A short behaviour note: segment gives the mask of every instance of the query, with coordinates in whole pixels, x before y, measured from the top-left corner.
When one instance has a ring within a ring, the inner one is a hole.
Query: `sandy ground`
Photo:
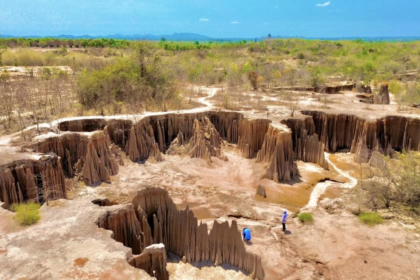
[[[60,200],[55,202],[49,207],[45,204],[41,209],[42,220],[31,227],[20,227],[13,218],[12,213],[0,207],[0,279],[4,280],[15,279],[150,279],[146,272],[131,267],[126,260],[131,254],[131,249],[125,247],[120,243],[116,242],[110,236],[112,232],[99,229],[95,223],[98,217],[106,211],[95,205],[88,199],[80,199],[71,201]],[[88,260],[83,265],[78,262],[79,258]]]
[[[411,227],[407,227],[393,220],[372,228],[360,223],[356,217],[345,210],[347,203],[348,189],[354,186],[359,173],[358,166],[353,160],[353,155],[344,153],[327,155],[331,170],[325,170],[314,164],[297,162],[301,176],[289,184],[278,184],[263,177],[266,168],[265,164],[242,158],[234,146],[225,144],[223,151],[229,161],[214,158],[211,164],[199,159],[192,159],[186,156],[164,156],[164,162],[147,161],[143,164],[136,164],[124,158],[125,166],[121,167],[118,175],[114,176],[111,184],[102,184],[96,187],[81,186],[72,196],[73,200],[61,201],[54,206],[42,206],[42,222],[27,228],[17,225],[12,213],[0,208],[0,279],[150,279],[144,272],[130,267],[126,261],[131,251],[110,237],[110,233],[98,228],[95,224],[96,219],[105,211],[106,207],[98,207],[90,201],[101,196],[120,203],[129,203],[138,191],[148,186],[166,188],[179,208],[190,207],[199,219],[211,225],[214,219],[230,221],[236,219],[240,228],[249,226],[253,235],[252,243],[247,245],[247,249],[260,255],[268,280],[287,279],[420,279],[420,270],[417,265],[420,260],[419,234]],[[167,265],[171,279],[249,279],[246,273],[228,265],[216,267],[210,263],[184,264],[173,255]],[[340,112],[344,110],[374,118],[396,111],[396,106],[362,105],[354,101],[354,93],[347,92],[341,95],[329,96],[328,110]],[[283,103],[268,106],[268,114],[276,125],[282,117],[290,115],[290,106]],[[314,214],[314,224],[302,225],[293,215],[304,208]],[[308,97],[303,99],[299,109],[314,109],[325,106],[322,101]],[[216,96],[217,88],[207,88],[208,96],[197,100],[207,106],[189,112],[208,110],[214,104],[207,98]],[[327,212],[318,201],[325,198],[338,200],[342,204]],[[1,149],[6,154],[18,154],[15,148],[8,150],[11,136],[0,138]],[[281,229],[280,219],[284,208],[290,211],[286,234]],[[268,195],[265,199],[255,194],[258,184],[265,186]],[[255,110],[246,114],[266,117],[267,112]],[[79,258],[89,258],[85,266],[78,266],[75,261]],[[276,103],[275,95],[267,97],[267,102]],[[44,127],[54,127],[54,123]],[[131,116],[118,116],[125,119]]]

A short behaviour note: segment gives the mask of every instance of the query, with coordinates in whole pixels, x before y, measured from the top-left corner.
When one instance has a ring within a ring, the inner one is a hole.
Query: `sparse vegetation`
[[[305,224],[312,223],[313,221],[313,217],[312,213],[301,213],[297,215],[299,216],[298,217],[299,221]]]
[[[375,225],[383,223],[383,219],[378,213],[372,212],[364,212],[359,214],[359,220],[364,223],[370,226],[375,226]]]
[[[412,151],[395,155],[391,158],[383,156],[378,157],[375,164],[364,171],[365,174],[356,190],[361,201],[362,207],[375,210],[384,208],[388,209],[392,208],[396,210],[405,211],[407,210],[413,213],[417,213],[420,208],[420,153]]]
[[[222,85],[225,90],[220,105],[229,108],[241,107],[245,102],[241,92],[252,90],[259,91],[273,91],[280,88],[298,86],[320,87],[333,82],[335,77],[371,85],[375,94],[382,81],[389,81],[390,92],[396,94],[399,103],[409,106],[420,103],[419,67],[420,42],[394,42],[332,41],[292,39],[273,39],[256,42],[171,42],[165,39],[158,42],[134,41],[106,39],[74,39],[66,40],[51,38],[13,39],[0,39],[0,64],[4,66],[0,71],[0,93],[3,101],[0,119],[4,131],[9,133],[17,130],[23,125],[35,124],[39,121],[48,121],[69,115],[126,114],[144,111],[179,109],[191,107],[191,94],[190,85]],[[265,110],[257,93],[245,107]],[[276,90],[287,102],[294,100],[289,91]],[[13,65],[27,70],[26,76],[17,76]],[[56,71],[66,65],[72,70],[72,74]],[[33,67],[43,67],[42,71],[38,71]],[[25,83],[32,86],[26,88]]]
[[[40,212],[39,214],[40,205],[36,203],[30,202],[26,204],[16,204],[12,205],[11,210],[16,213],[15,218],[21,225],[28,226],[37,223],[40,219]]]

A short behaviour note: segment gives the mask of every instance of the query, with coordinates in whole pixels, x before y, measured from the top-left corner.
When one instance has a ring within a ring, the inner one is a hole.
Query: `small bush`
[[[397,81],[393,80],[389,82],[389,92],[393,93],[391,94],[395,94],[397,95],[402,93],[403,91],[403,87],[401,83]]]
[[[359,220],[364,223],[370,226],[372,226],[383,223],[383,219],[378,213],[370,212],[364,212],[359,215]]]
[[[298,215],[298,219],[303,223],[312,223],[313,221],[313,217],[311,213],[302,213]]]
[[[39,211],[40,205],[35,203],[30,202],[32,203],[24,204],[13,204],[11,210],[15,212],[16,212],[15,218],[21,225],[25,225],[26,226],[34,224],[40,220],[40,215]]]

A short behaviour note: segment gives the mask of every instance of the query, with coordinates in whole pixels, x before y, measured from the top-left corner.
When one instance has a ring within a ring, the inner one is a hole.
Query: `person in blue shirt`
[[[243,237],[243,240],[246,241],[250,241],[251,239],[251,233],[250,229],[246,228],[244,228],[242,233]]]
[[[284,211],[282,218],[282,221],[283,231],[286,231],[286,225],[288,214],[287,215],[287,211],[285,208]]]

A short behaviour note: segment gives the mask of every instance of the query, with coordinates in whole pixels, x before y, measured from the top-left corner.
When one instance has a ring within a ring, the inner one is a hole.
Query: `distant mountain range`
[[[150,34],[138,35],[140,34],[129,35],[117,34],[102,36],[78,35],[79,36],[69,35],[63,34],[55,36],[36,36],[38,35],[30,36],[18,36],[12,35],[0,34],[0,38],[43,38],[47,37],[51,38],[68,39],[94,39],[103,38],[112,39],[139,40],[143,40],[158,41],[164,38],[169,41],[213,41],[214,39],[210,37],[198,34],[192,33],[175,33],[168,35],[158,35]]]
[[[98,36],[82,35],[76,36],[63,34],[55,36],[20,36],[0,34],[0,38],[43,38],[47,37],[51,38],[68,39],[96,39],[100,38],[134,40],[143,40],[158,41],[164,38],[168,41],[197,41],[201,42],[216,41],[238,41],[245,40],[250,41],[266,39],[268,37],[252,38],[214,38],[200,34],[190,33],[172,33],[174,34],[162,35],[147,34],[141,35],[137,34],[131,35],[116,34],[103,36]],[[283,39],[292,38],[311,39],[326,40],[330,40],[334,41],[339,40],[350,40],[361,39],[365,41],[413,41],[420,40],[420,36],[402,37],[331,37],[314,37],[284,36],[274,36],[271,38],[279,38]]]

